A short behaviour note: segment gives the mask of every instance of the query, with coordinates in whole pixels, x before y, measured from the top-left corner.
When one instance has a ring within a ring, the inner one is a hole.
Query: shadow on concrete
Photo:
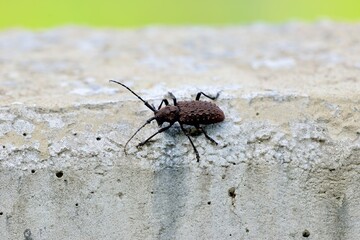
[[[155,172],[154,183],[153,211],[158,225],[158,239],[173,239],[174,236],[176,236],[176,232],[180,222],[181,218],[185,215],[184,211],[185,211],[186,200],[184,196],[186,196],[187,189],[186,182],[186,172],[189,170],[182,167],[178,168],[165,168]]]

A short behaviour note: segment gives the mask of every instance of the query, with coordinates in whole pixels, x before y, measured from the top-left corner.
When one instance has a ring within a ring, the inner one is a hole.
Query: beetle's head
[[[159,126],[161,126],[164,122],[173,123],[177,121],[179,116],[179,111],[178,107],[169,105],[162,108],[156,112],[155,113],[155,118]]]

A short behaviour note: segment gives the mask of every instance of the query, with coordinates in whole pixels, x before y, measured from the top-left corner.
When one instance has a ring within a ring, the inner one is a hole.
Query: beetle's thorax
[[[160,126],[165,122],[173,123],[179,120],[179,108],[176,106],[170,106],[170,105],[162,108],[155,113],[155,117],[158,124]]]

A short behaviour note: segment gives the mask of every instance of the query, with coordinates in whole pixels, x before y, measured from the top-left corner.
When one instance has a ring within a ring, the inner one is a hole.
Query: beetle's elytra
[[[169,94],[172,99],[174,104],[170,106],[167,99],[163,99],[157,109],[144,100],[127,86],[115,80],[109,80],[126,88],[144,103],[148,108],[154,112],[154,116],[147,120],[130,138],[126,143],[124,147],[125,154],[126,152],[126,146],[135,135],[144,127],[152,121],[156,120],[160,128],[164,122],[170,123],[169,125],[160,129],[144,141],[137,146],[142,146],[159,133],[160,133],[168,129],[176,122],[178,122],[182,130],[189,140],[195,152],[197,161],[201,160],[199,154],[188,132],[185,130],[183,125],[189,125],[193,126],[205,135],[205,137],[213,143],[217,145],[217,142],[208,135],[201,125],[207,125],[221,122],[226,118],[223,112],[216,104],[209,102],[200,100],[201,95],[213,100],[217,100],[219,93],[214,97],[207,95],[202,92],[198,93],[195,100],[191,101],[177,101],[174,95],[169,92]],[[161,104],[165,104],[164,108]]]

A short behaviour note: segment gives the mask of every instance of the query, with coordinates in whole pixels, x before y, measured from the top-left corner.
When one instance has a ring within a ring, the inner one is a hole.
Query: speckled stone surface
[[[360,235],[360,79],[360,25],[329,22],[311,24],[293,23],[278,25],[258,24],[220,28],[202,27],[153,27],[131,30],[67,27],[35,32],[20,30],[0,31],[0,235],[7,239],[276,239],[358,239]],[[109,78],[122,81],[147,100],[157,106],[170,90],[180,100],[195,99],[196,93],[202,91],[211,94],[222,93],[215,103],[225,112],[225,122],[206,127],[207,133],[220,144],[212,145],[203,135],[191,135],[202,159],[197,163],[192,147],[178,125],[154,138],[153,142],[137,149],[137,144],[159,129],[155,122],[143,129],[128,145],[128,155],[124,154],[123,148],[126,141],[153,113],[121,86],[108,82]]]

